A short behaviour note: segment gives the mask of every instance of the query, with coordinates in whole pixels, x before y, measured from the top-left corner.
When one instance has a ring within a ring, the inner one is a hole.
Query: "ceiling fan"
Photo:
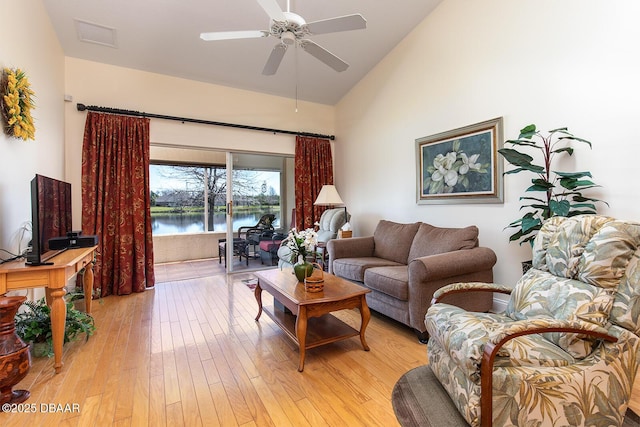
[[[271,20],[270,30],[266,31],[259,30],[253,31],[234,31],[201,33],[200,38],[206,41],[274,37],[280,41],[273,49],[262,71],[262,75],[271,75],[275,74],[289,46],[294,45],[299,46],[308,53],[335,70],[339,72],[345,71],[350,65],[346,62],[306,37],[314,35],[361,29],[366,28],[366,19],[360,14],[354,14],[307,23],[302,17],[290,11],[289,0],[287,0],[287,12],[282,11],[276,0],[257,0],[258,4],[263,8]]]

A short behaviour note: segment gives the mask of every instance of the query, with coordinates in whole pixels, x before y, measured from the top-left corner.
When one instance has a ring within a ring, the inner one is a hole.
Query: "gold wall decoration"
[[[0,107],[4,121],[3,127],[7,135],[26,140],[35,139],[35,128],[31,112],[34,107],[34,92],[31,88],[26,74],[20,69],[16,69],[4,68],[0,77]]]

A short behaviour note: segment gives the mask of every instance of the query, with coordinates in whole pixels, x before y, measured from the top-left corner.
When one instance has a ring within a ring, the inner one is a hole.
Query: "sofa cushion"
[[[364,279],[365,285],[371,289],[388,295],[403,301],[408,301],[408,268],[403,265],[399,266],[372,267],[367,269],[364,273]]]
[[[374,257],[390,260],[402,264],[408,264],[408,257],[410,248],[420,224],[421,223],[403,224],[397,223],[385,220],[381,220],[378,224],[374,232]]]
[[[362,257],[358,258],[340,258],[333,261],[333,274],[340,277],[353,281],[364,282],[365,271],[370,268],[385,266],[397,266],[402,264],[384,259],[373,257]]]
[[[412,242],[409,253],[409,260],[432,255],[465,249],[471,249],[478,246],[478,228],[475,226],[470,226],[463,228],[442,228],[433,226],[422,222]]]

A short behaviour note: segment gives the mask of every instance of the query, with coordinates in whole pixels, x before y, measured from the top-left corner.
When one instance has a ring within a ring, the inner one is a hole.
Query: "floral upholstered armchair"
[[[640,224],[596,215],[553,217],[545,223],[536,238],[533,250],[533,268],[523,275],[513,290],[500,286],[483,283],[459,283],[438,290],[424,320],[429,334],[428,357],[431,368],[465,419],[473,426],[572,425],[619,426],[623,423],[640,357]],[[505,313],[474,313],[440,302],[447,292],[462,292],[467,288],[482,288],[496,292],[511,293]]]

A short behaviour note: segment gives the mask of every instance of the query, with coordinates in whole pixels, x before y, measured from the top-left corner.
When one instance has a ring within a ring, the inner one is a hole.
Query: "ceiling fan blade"
[[[266,63],[262,72],[263,75],[274,75],[279,67],[282,60],[287,49],[287,45],[283,43],[278,43],[273,49]]]
[[[269,36],[269,32],[265,31],[256,30],[254,31],[238,31],[216,32],[201,33],[200,36],[201,39],[207,41],[227,40],[234,39],[239,39],[260,38]]]
[[[282,10],[276,1],[277,0],[257,0],[258,3],[264,10],[273,21],[278,21],[283,22],[287,20]]]
[[[310,40],[304,39],[300,41],[300,46],[307,52],[319,60],[335,70],[339,72],[345,71],[349,66],[346,62]]]
[[[353,14],[345,16],[311,22],[306,24],[308,30],[313,34],[322,34],[345,31],[357,30],[366,28],[366,19],[360,14]]]

